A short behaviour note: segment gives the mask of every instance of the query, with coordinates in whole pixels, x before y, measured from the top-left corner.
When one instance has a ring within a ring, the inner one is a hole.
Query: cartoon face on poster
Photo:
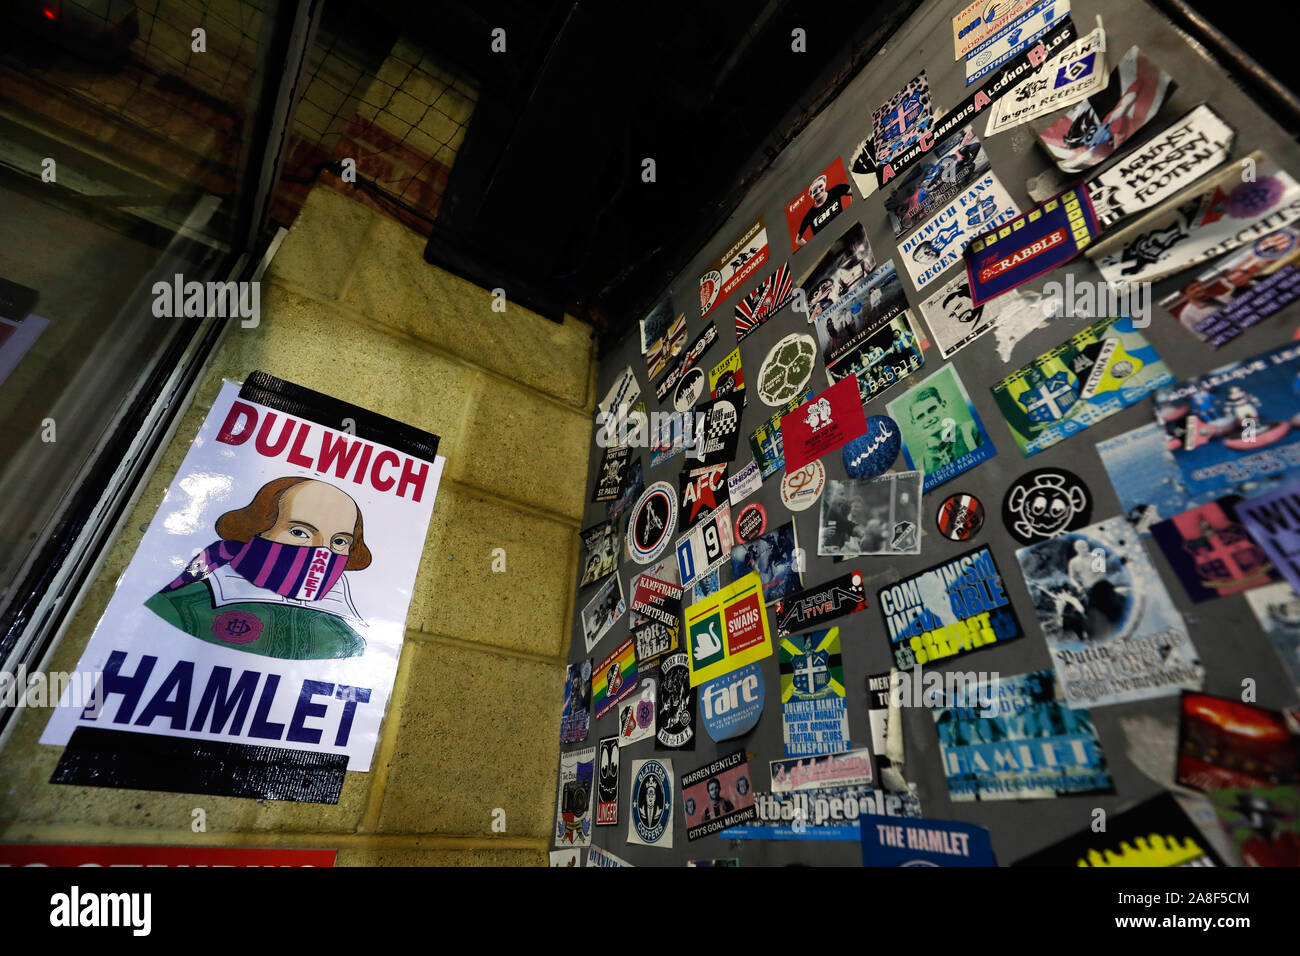
[[[681,782],[688,840],[692,841],[720,831],[755,819],[754,794],[745,752],[741,749],[683,776]]]
[[[620,750],[618,736],[601,738],[598,744],[598,765],[596,779],[596,826],[616,825],[618,821],[618,809]]]
[[[556,846],[564,848],[589,846],[592,827],[592,790],[594,775],[595,748],[588,748],[584,750],[561,754],[554,841]]]
[[[1079,707],[1142,700],[1200,688],[1204,672],[1187,630],[1135,532],[1123,518],[1113,518],[1074,532],[1066,532],[1017,550],[1017,555],[1068,706]]]
[[[561,714],[561,743],[579,742],[586,739],[590,725],[592,660],[588,658],[567,666]]]
[[[923,492],[927,492],[995,456],[996,450],[955,368],[949,365],[940,369],[887,405],[887,412],[897,423],[902,436],[904,456],[909,467],[921,469],[924,474]]]
[[[105,702],[117,733],[140,733],[167,745],[176,790],[199,786],[201,752],[188,752],[176,738],[230,744],[232,766],[254,747],[306,751],[331,758],[341,787],[343,760],[349,770],[367,772],[394,679],[409,603],[444,461],[436,456],[437,437],[414,430],[391,447],[369,437],[395,434],[408,427],[258,372],[242,386],[225,382],[81,657],[77,671],[134,674],[132,695],[108,690]],[[41,743],[64,746],[77,728],[101,726],[74,704],[70,691],[45,728]],[[246,706],[228,719],[200,702],[225,691],[233,676],[250,698],[260,684],[256,715]],[[333,421],[334,412],[359,422],[356,434],[340,432],[307,416]]]
[[[671,760],[666,759],[634,760],[631,765],[631,784],[629,805],[628,843],[671,849],[673,845],[673,809],[676,796]]]
[[[853,198],[852,190],[848,183],[844,163],[838,156],[828,167],[817,176],[795,199],[788,203],[785,209],[792,251],[796,251],[833,222],[836,217],[851,205]]]
[[[838,626],[780,639],[778,650],[781,676],[783,729],[786,757],[798,757],[842,752],[850,749],[846,693],[843,681],[843,667]]]

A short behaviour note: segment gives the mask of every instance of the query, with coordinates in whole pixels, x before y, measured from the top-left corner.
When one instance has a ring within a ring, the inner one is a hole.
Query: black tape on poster
[[[288,748],[205,741],[145,733],[78,727],[73,733],[49,782],[53,784],[118,788],[327,804],[338,804],[348,760],[347,754],[329,754]]]

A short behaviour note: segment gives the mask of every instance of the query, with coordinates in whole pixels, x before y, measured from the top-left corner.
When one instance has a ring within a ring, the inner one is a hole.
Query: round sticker
[[[629,836],[635,842],[646,844],[657,844],[664,836],[671,821],[671,809],[674,795],[671,777],[664,765],[658,760],[651,759],[635,763],[631,793],[632,825]]]
[[[901,448],[901,437],[897,424],[892,418],[882,415],[872,415],[866,421],[867,428],[864,433],[847,444],[842,453],[845,469],[850,477],[858,479],[873,478],[886,472],[894,463]]]
[[[802,511],[810,507],[820,496],[825,484],[825,468],[819,460],[815,460],[807,465],[793,472],[787,472],[782,480],[780,490],[782,501],[791,512]]]
[[[816,341],[808,334],[792,333],[783,338],[769,351],[760,368],[757,387],[759,398],[767,405],[777,407],[800,395],[810,378],[814,367],[817,350]]]
[[[763,534],[766,529],[767,521],[766,513],[761,504],[751,503],[744,506],[736,516],[734,524],[735,538],[742,543],[748,542]]]
[[[703,684],[699,689],[699,704],[705,728],[711,739],[718,742],[744,735],[755,727],[762,713],[765,697],[765,688],[760,664],[754,663]]]
[[[950,540],[963,542],[971,539],[981,530],[985,515],[983,506],[979,499],[971,495],[959,493],[950,496],[943,501],[936,515],[936,523],[941,533]]]
[[[666,550],[676,526],[677,492],[667,481],[659,481],[650,486],[636,502],[629,517],[628,534],[628,545],[632,557],[638,564],[648,564],[653,562]]]
[[[673,400],[674,408],[679,412],[688,412],[697,402],[703,393],[706,377],[704,371],[697,366],[684,373],[675,390]]]
[[[1091,517],[1092,499],[1089,489],[1077,476],[1061,468],[1040,468],[1020,476],[1008,489],[1002,504],[1002,520],[1010,534],[1023,545],[1050,538],[1064,531],[1071,531],[1088,525]]]

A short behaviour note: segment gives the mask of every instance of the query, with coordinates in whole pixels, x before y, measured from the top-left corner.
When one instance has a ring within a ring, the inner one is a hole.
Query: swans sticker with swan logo
[[[772,655],[773,645],[764,606],[762,580],[756,571],[745,575],[726,587],[689,606],[684,616],[687,639],[690,686],[694,687]]]

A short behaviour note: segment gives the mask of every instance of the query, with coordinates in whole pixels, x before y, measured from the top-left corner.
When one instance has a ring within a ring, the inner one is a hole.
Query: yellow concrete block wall
[[[23,710],[0,755],[0,842],[337,848],[339,865],[545,865],[554,811],[559,712],[576,574],[595,378],[594,343],[590,328],[569,316],[559,325],[513,305],[494,313],[490,293],[423,262],[423,238],[328,186],[316,186],[263,281],[261,327],[231,326],[202,385],[95,581],[45,666],[72,670],[224,379],[241,380],[256,368],[438,434],[447,464],[423,552],[395,686],[370,773],[347,773],[340,802],[334,806],[48,784],[62,749],[38,744],[49,711]],[[506,549],[506,573],[492,573],[494,548]],[[206,811],[206,833],[190,829],[195,808]],[[492,832],[493,812],[505,811],[505,833]]]

